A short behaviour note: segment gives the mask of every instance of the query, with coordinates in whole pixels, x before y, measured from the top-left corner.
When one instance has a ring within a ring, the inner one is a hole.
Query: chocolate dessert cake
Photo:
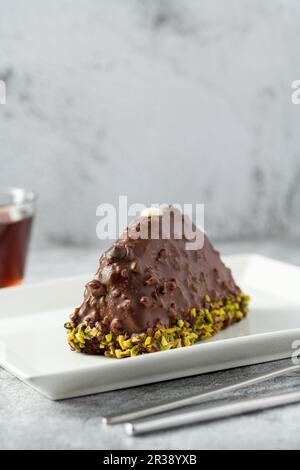
[[[204,239],[202,248],[197,250],[186,250],[186,237],[178,239],[171,230],[170,239],[165,239],[162,235],[161,223],[158,237],[145,239],[135,237],[136,233],[142,229],[150,230],[150,224],[154,217],[161,219],[162,215],[149,214],[138,218],[129,226],[118,240],[101,256],[99,269],[92,280],[87,284],[82,305],[76,309],[65,326],[68,332],[68,342],[73,350],[90,354],[103,354],[109,357],[124,358],[146,353],[193,345],[197,341],[206,339],[235,322],[239,321],[247,315],[249,299],[234,282],[231,272],[223,263],[218,252],[213,248],[206,235],[202,234]],[[172,215],[175,209],[168,209]]]

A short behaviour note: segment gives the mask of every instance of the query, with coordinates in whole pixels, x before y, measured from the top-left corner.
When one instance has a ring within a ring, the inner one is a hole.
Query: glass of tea
[[[36,195],[32,192],[17,188],[0,189],[0,288],[14,286],[19,284],[23,281],[27,254],[32,224],[35,212]]]

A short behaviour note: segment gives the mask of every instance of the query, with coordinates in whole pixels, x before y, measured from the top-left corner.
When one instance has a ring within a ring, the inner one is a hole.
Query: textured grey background
[[[119,194],[127,194],[130,202],[201,202],[206,204],[206,228],[215,238],[226,239],[234,237],[296,235],[300,233],[300,185],[300,136],[299,129],[300,107],[291,103],[291,82],[299,77],[300,3],[296,0],[203,0],[112,0],[53,0],[47,3],[36,0],[0,0],[0,78],[7,82],[7,105],[0,105],[0,185],[19,185],[38,190],[40,197],[35,244],[95,244],[96,206],[102,202],[114,202]]]

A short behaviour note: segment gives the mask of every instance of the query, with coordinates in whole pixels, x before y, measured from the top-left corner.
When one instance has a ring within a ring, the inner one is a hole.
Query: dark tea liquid
[[[33,215],[15,220],[11,219],[8,214],[0,214],[0,287],[10,287],[21,283],[23,279],[24,275],[26,258],[32,223],[33,219]]]

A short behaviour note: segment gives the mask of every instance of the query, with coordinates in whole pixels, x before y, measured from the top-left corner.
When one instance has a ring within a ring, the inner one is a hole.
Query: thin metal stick
[[[202,410],[188,411],[180,411],[179,414],[173,416],[159,417],[155,417],[145,421],[140,421],[133,423],[126,423],[125,426],[126,433],[129,435],[135,435],[144,434],[150,432],[159,431],[167,429],[190,424],[207,422],[218,419],[222,419],[261,410],[264,410],[294,403],[300,402],[300,392],[295,392],[275,396],[252,399],[247,400],[243,400],[229,404],[213,406]]]
[[[200,403],[207,399],[213,398],[223,393],[236,390],[240,388],[253,385],[261,382],[284,374],[296,370],[300,368],[300,365],[294,365],[288,367],[282,368],[272,372],[257,376],[253,378],[246,380],[227,386],[185,398],[164,403],[146,408],[139,409],[124,413],[105,416],[102,419],[103,423],[108,424],[115,424],[138,419],[157,414]]]

